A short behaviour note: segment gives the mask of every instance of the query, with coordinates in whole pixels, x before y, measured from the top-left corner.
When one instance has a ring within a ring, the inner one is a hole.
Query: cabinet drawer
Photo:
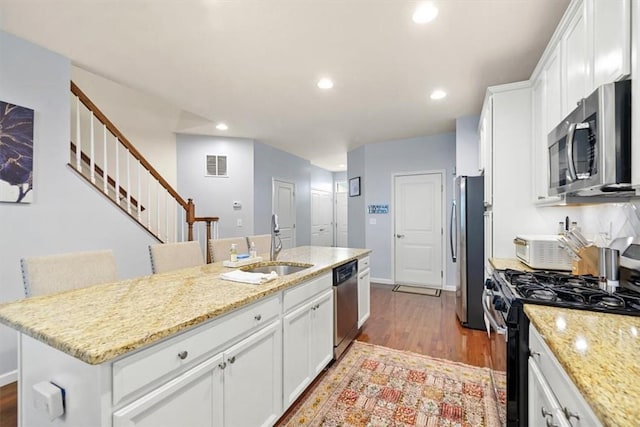
[[[572,426],[578,427],[587,426],[600,426],[602,425],[593,412],[591,408],[584,398],[579,390],[565,371],[560,364],[536,329],[531,324],[529,335],[529,346],[532,358],[549,385],[558,401],[560,408],[563,412],[573,416],[569,419]]]
[[[358,271],[360,272],[364,270],[369,268],[370,262],[370,258],[371,257],[368,256],[358,259]]]
[[[332,284],[332,277],[330,273],[326,274],[310,280],[296,287],[289,289],[284,292],[284,312],[286,312],[308,299],[312,297],[326,289],[331,288]]]
[[[117,405],[124,400],[134,396],[137,391],[161,381],[166,381],[177,375],[223,345],[242,338],[250,331],[254,330],[280,316],[281,308],[280,294],[266,300],[255,303],[201,326],[115,362],[112,369],[113,383],[113,404]]]

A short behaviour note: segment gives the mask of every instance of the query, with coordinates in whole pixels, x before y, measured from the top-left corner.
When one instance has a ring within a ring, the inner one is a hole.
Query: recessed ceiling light
[[[427,23],[433,20],[437,17],[439,11],[435,5],[431,3],[425,3],[418,6],[414,12],[412,18],[414,22],[418,24],[422,24]]]
[[[223,131],[228,129],[228,126],[224,123],[220,123],[216,125],[216,129]]]
[[[346,165],[344,164],[338,164],[338,168],[339,168],[341,169],[346,167]]]
[[[330,89],[333,87],[333,83],[331,79],[327,78],[323,78],[319,80],[317,84],[318,88],[323,89]]]
[[[439,100],[444,98],[448,95],[447,94],[445,91],[441,90],[437,89],[439,90],[435,90],[431,93],[430,98],[433,100]]]

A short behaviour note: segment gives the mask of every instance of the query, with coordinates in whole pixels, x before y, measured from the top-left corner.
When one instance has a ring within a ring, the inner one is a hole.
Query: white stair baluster
[[[130,159],[131,155],[128,149],[126,151],[126,167],[127,179],[125,192],[127,199],[127,211],[130,215],[131,213],[131,172]]]
[[[78,172],[82,173],[81,166],[81,132],[80,111],[81,105],[79,97],[76,97],[76,151],[75,155],[76,159],[76,168]]]
[[[115,140],[115,195],[115,199],[116,203],[120,206],[120,195],[119,191],[120,187],[120,170],[119,147],[120,143],[116,135]]]
[[[148,230],[152,230],[151,223],[151,188],[152,178],[150,173],[148,171],[147,176],[147,226]]]
[[[94,134],[94,115],[93,111],[90,111],[90,156],[89,162],[90,166],[90,179],[93,184],[95,184],[95,153],[94,149],[95,145]]]
[[[104,193],[108,195],[108,150],[107,127],[103,123],[103,189]]]
[[[137,165],[137,197],[136,195],[137,201],[137,217],[138,221],[141,221],[141,199],[142,201],[141,194],[141,164],[138,160]]]

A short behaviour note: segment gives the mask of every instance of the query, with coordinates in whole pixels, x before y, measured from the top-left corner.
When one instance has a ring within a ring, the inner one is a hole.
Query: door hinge
[[[443,278],[443,272],[441,269],[441,278]]]

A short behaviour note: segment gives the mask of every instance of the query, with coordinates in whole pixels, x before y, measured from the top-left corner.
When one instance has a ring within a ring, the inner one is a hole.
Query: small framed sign
[[[354,177],[356,178],[351,178],[349,181],[349,196],[352,197],[356,196],[360,196],[361,193],[360,188],[360,177]]]

